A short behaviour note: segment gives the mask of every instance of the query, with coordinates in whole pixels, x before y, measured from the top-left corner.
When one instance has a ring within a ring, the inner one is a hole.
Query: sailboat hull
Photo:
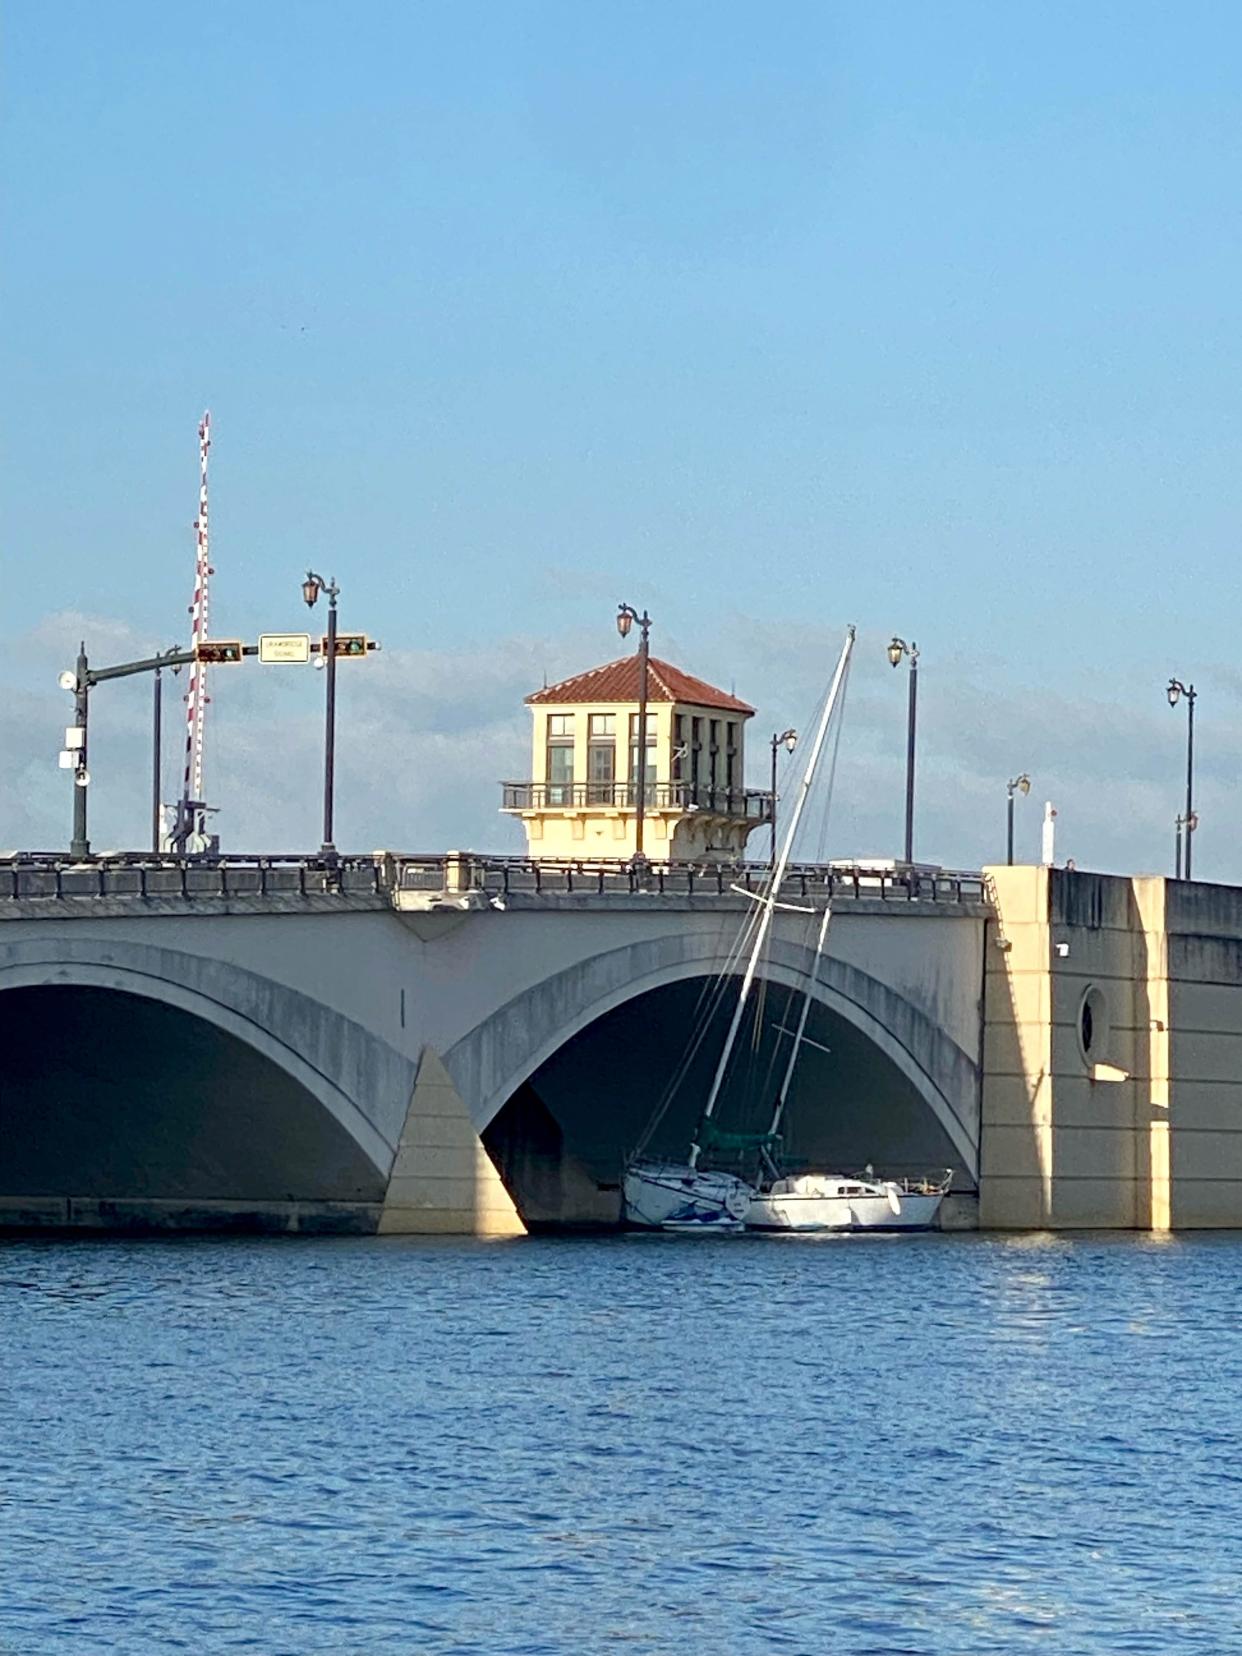
[[[734,1175],[689,1167],[680,1163],[632,1163],[624,1177],[625,1219],[631,1226],[687,1232],[740,1231],[755,1194],[753,1188]]]
[[[891,1230],[924,1230],[932,1227],[945,1193],[943,1189],[907,1189],[892,1180],[877,1184],[813,1175],[782,1179],[752,1197],[745,1218],[746,1229],[784,1232]]]

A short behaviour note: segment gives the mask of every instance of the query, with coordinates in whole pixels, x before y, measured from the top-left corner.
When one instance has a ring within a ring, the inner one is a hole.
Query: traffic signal
[[[243,658],[243,646],[240,640],[199,640],[195,647],[196,660],[205,664],[218,664],[239,663]]]
[[[366,634],[346,633],[338,633],[335,640],[335,657],[340,658],[358,658],[366,655],[368,648],[368,640]],[[328,654],[329,642],[325,635],[321,641],[321,654]]]

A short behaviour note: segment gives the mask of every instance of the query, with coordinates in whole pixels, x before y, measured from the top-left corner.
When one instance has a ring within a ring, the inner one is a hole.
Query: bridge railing
[[[683,862],[649,863],[640,869],[622,861],[568,862],[512,857],[481,857],[462,855],[455,858],[396,858],[398,889],[406,891],[473,890],[500,897],[528,894],[727,896],[740,890],[760,895],[767,889],[770,873],[767,863],[723,863]],[[892,902],[933,901],[976,904],[986,902],[983,875],[973,871],[930,870],[924,867],[877,868],[865,865],[793,864],[787,867],[780,891],[781,899],[874,898]]]
[[[215,857],[179,857],[120,852],[77,863],[59,854],[35,853],[0,858],[0,901],[79,897],[153,899],[320,897],[395,899],[400,893],[469,894],[501,899],[511,895],[556,895],[720,897],[745,892],[761,895],[768,887],[767,863],[651,862],[640,868],[623,861],[558,861],[467,853],[401,854],[378,852],[368,856],[317,857],[291,854]],[[785,901],[878,899],[891,904],[926,902],[987,904],[989,899],[982,873],[893,865],[790,864],[778,895]]]
[[[773,796],[770,791],[749,788],[702,785],[688,781],[648,782],[643,789],[644,809],[655,812],[677,811],[746,819],[759,823],[770,821]],[[502,783],[502,810],[524,812],[563,809],[580,810],[593,807],[631,811],[636,806],[639,784],[630,782],[550,782],[518,781]]]
[[[0,899],[22,900],[42,898],[91,897],[141,899],[336,894],[343,895],[384,894],[391,883],[391,868],[375,857],[341,857],[332,861],[293,855],[212,858],[160,857],[122,853],[75,862],[63,856],[36,853],[0,859]]]

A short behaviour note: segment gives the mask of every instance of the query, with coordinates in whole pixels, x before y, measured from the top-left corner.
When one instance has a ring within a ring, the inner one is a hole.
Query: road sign
[[[311,656],[311,642],[309,634],[269,634],[259,636],[259,663],[308,663]]]

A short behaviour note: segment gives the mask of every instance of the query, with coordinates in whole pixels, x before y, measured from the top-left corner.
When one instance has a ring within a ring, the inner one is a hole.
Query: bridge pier
[[[1002,867],[987,871],[997,895],[987,951],[981,1142],[980,1221],[985,1228],[1027,1229],[1117,1228],[1154,1230],[1242,1226],[1242,889],[1207,884],[1041,868]]]
[[[378,1220],[379,1234],[448,1234],[499,1237],[525,1235],[527,1229],[473,1125],[465,1105],[435,1050],[428,1045],[423,1051],[416,1080]]]

